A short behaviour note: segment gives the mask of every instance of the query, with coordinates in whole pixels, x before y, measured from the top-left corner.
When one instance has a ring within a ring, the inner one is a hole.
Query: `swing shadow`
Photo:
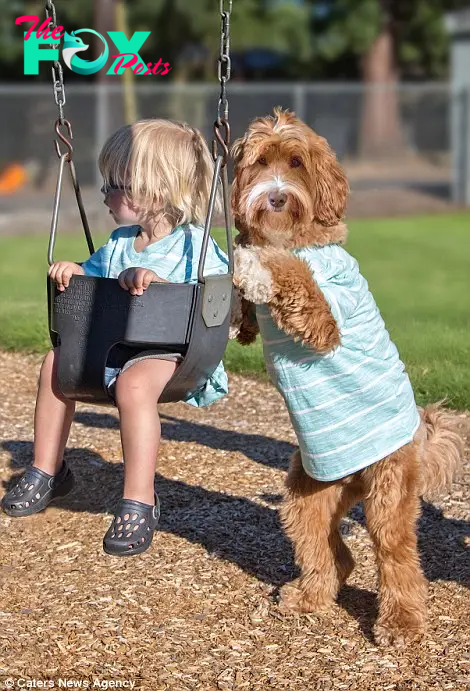
[[[211,556],[236,564],[245,572],[268,584],[279,587],[294,577],[296,571],[289,543],[282,532],[276,508],[280,498],[275,495],[262,497],[270,506],[258,504],[244,497],[228,495],[164,477],[156,473],[156,486],[162,509],[158,531],[174,534],[193,543],[202,545]],[[54,505],[68,511],[94,513],[112,513],[122,495],[123,477],[123,465],[106,462],[99,454],[83,448],[68,448],[65,454],[65,458],[75,477],[75,487],[69,495],[54,501]],[[31,442],[9,440],[2,442],[1,447],[11,455],[10,466],[15,470],[21,471],[32,463],[33,446]],[[20,471],[3,484],[3,490],[8,491],[17,481],[20,476]]]
[[[277,598],[280,587],[299,575],[293,559],[292,546],[282,532],[277,510],[280,498],[266,494],[261,497],[271,506],[257,504],[244,497],[228,495],[191,485],[156,474],[156,487],[162,504],[162,513],[158,531],[178,536],[192,543],[203,546],[212,557],[233,563],[248,574],[273,587],[271,598]],[[426,577],[429,581],[445,580],[468,586],[468,553],[465,549],[465,537],[470,534],[470,525],[468,521],[446,518],[440,508],[428,503],[423,503],[423,513],[419,523],[419,543],[422,566]],[[79,448],[66,450],[66,459],[73,471],[76,481],[75,489],[67,496],[56,501],[57,506],[67,511],[111,514],[120,497],[123,480],[123,465],[106,462],[100,455],[86,449]],[[375,593],[359,587],[346,585],[339,594],[338,603],[353,618],[358,621],[363,634],[372,642],[372,628],[377,616],[377,597]],[[33,451],[32,442],[9,440],[2,442],[2,448],[10,454],[10,466],[19,471],[30,465]],[[364,515],[360,504],[351,509],[350,518],[364,525]],[[5,492],[18,480],[19,473],[3,484]],[[343,525],[347,533],[348,522]]]
[[[214,450],[234,452],[240,452],[249,459],[275,469],[287,470],[290,456],[297,447],[292,443],[257,434],[247,433],[217,428],[203,423],[197,423],[160,413],[162,439],[180,442],[194,442]],[[75,415],[74,420],[86,426],[103,429],[119,429],[119,420],[108,413],[80,412]]]

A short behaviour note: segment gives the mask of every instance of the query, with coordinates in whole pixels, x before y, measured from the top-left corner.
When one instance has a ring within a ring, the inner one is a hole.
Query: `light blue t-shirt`
[[[174,228],[171,233],[160,240],[149,245],[140,252],[135,251],[134,242],[137,234],[140,230],[140,226],[128,226],[120,227],[113,231],[107,243],[96,251],[82,266],[86,275],[91,276],[117,279],[123,270],[133,267],[148,268],[167,281],[175,283],[197,283],[198,265],[202,247],[203,228],[192,224],[184,224]],[[226,373],[221,362],[203,388],[189,394],[185,402],[198,407],[209,405],[228,393],[228,381]],[[225,274],[228,269],[228,258],[211,237],[208,246],[203,275]]]
[[[266,305],[256,305],[256,315],[262,338],[268,373],[284,398],[298,439],[303,465],[307,473],[318,480],[331,481],[347,476],[382,459],[413,439],[420,422],[410,381],[395,346],[392,342],[373,298],[354,258],[338,245],[296,249],[292,253],[306,262],[330,307],[341,333],[341,344],[330,353],[322,355],[303,345],[277,328]]]

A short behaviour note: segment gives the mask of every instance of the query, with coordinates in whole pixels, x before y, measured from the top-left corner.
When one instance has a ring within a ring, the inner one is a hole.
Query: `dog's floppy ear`
[[[239,201],[240,193],[238,179],[241,171],[236,169],[243,157],[244,151],[244,147],[247,137],[245,136],[238,138],[233,144],[230,152],[234,162],[234,174],[231,191],[231,201],[232,211],[236,225],[238,229],[240,215],[239,208]]]
[[[343,217],[349,191],[349,185],[344,170],[337,160],[335,154],[323,137],[316,136],[313,140],[311,149],[315,180],[315,203],[314,220],[325,226],[332,226],[337,224]]]
[[[235,171],[239,166],[240,168],[243,160],[243,168],[252,165],[256,160],[258,156],[258,144],[260,140],[259,134],[253,124],[244,136],[236,140],[232,146],[231,152],[234,162]]]
[[[244,147],[246,140],[246,135],[237,139],[236,139],[231,148],[231,155],[234,161],[234,165],[237,166],[243,156],[244,151]]]

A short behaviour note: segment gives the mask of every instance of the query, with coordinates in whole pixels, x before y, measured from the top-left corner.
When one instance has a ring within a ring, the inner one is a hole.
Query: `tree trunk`
[[[102,0],[94,3],[94,24],[93,28],[104,37],[107,38],[107,31],[111,31],[115,29],[115,14],[112,0]],[[98,71],[95,76],[95,81],[102,83],[116,83],[112,75],[107,75],[107,70],[112,63],[110,61],[107,66]],[[103,49],[103,44],[97,37],[93,37],[93,44],[94,59],[98,58],[101,54]]]
[[[362,66],[363,83],[365,88],[362,113],[360,153],[365,158],[381,158],[393,156],[403,152],[404,143],[399,111],[398,90],[398,71],[395,58],[393,36],[389,26],[385,26],[363,59]]]
[[[108,68],[112,63],[108,61],[108,65],[97,72],[94,77],[96,85],[95,118],[95,151],[100,151],[106,140],[113,130],[122,124],[123,116],[117,96],[108,92],[108,87],[117,83],[115,75],[107,75]],[[93,29],[107,39],[107,31],[115,30],[113,6],[112,0],[102,0],[94,3]],[[93,50],[95,59],[99,57],[103,49],[103,44],[98,38],[94,37]],[[101,185],[101,175],[96,162],[95,167],[95,181],[97,185]]]

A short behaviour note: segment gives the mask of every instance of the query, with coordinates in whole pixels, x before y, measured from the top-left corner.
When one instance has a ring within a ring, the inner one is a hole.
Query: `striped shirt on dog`
[[[316,353],[277,328],[266,305],[256,305],[256,315],[261,334],[268,373],[284,398],[298,439],[304,468],[309,475],[321,481],[332,481],[354,473],[382,459],[413,439],[420,422],[411,385],[396,347],[392,342],[373,298],[355,260],[340,245],[329,245],[322,247],[310,247],[293,250],[294,254],[308,264],[330,307],[341,333],[341,345],[326,355]]]

